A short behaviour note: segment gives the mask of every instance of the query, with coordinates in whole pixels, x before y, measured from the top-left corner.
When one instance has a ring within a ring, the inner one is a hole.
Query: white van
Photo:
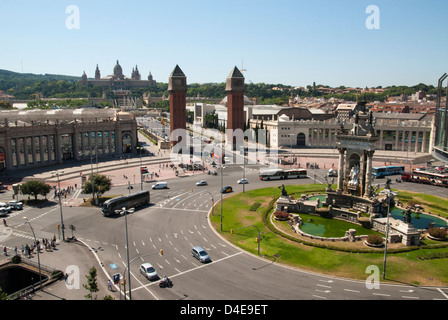
[[[167,183],[168,182],[159,182],[155,183],[153,186],[152,184],[152,189],[164,189],[168,188]]]

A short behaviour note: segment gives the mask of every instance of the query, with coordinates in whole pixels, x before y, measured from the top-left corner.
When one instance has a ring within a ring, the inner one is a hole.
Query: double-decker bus
[[[139,207],[139,206],[148,204],[150,200],[150,195],[149,191],[141,191],[136,193],[122,196],[115,197],[104,202],[102,206],[102,212],[104,216],[109,216],[117,214],[123,207],[127,209]]]
[[[380,167],[374,167],[372,168],[374,177],[377,178],[379,178],[391,175],[396,175],[400,174],[405,171],[405,167],[403,166],[384,166]]]
[[[442,173],[427,171],[419,170],[421,171],[403,172],[401,175],[401,180],[406,182],[410,182],[427,184],[444,187],[448,187],[448,173]]]
[[[259,179],[263,181],[271,180],[290,179],[303,178],[307,178],[307,170],[305,169],[290,169],[286,170],[280,169],[272,169],[268,170],[260,171],[259,175]]]

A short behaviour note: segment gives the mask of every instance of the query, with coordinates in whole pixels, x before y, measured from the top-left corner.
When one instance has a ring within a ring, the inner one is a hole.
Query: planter
[[[365,243],[363,244],[369,247],[376,248],[380,248],[384,246],[384,244],[383,243],[379,244],[372,244],[367,242],[367,240],[366,240],[362,243]]]
[[[447,238],[446,237],[442,238],[435,237],[428,234],[427,233],[426,237],[432,240],[439,241],[447,241]]]

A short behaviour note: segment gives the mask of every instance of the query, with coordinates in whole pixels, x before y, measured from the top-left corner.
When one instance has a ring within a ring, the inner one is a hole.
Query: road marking
[[[315,289],[315,291],[326,293],[330,293],[332,291],[328,290],[321,290]]]
[[[376,293],[371,293],[374,295],[381,296],[385,296],[389,297],[392,295],[388,294]]]
[[[402,296],[402,298],[409,299],[420,299],[420,297],[410,296]]]
[[[356,290],[348,289],[344,289],[344,291],[352,292],[356,293],[360,293],[360,291]]]
[[[320,284],[315,284],[320,287],[331,288],[331,286],[324,285]]]
[[[448,295],[443,292],[442,289],[438,288],[437,290],[447,299],[448,299]]]

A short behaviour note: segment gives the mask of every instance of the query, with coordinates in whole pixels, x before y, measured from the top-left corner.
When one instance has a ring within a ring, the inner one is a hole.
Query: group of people
[[[42,241],[37,240],[32,243],[31,246],[27,244],[21,246],[21,254],[30,258],[33,253],[38,251],[40,254],[43,245],[46,251],[49,251],[56,248],[56,236],[54,235],[52,239],[42,239]],[[4,251],[4,255],[7,257],[8,253],[6,245],[3,250]],[[16,245],[14,248],[14,254],[18,256],[18,249]]]
[[[65,188],[59,191],[58,190],[56,186],[54,186],[54,198],[58,197],[59,196],[66,198],[68,194],[69,196],[72,190],[73,192],[76,187],[76,185],[75,183],[75,187],[71,186],[67,186],[67,188]]]

